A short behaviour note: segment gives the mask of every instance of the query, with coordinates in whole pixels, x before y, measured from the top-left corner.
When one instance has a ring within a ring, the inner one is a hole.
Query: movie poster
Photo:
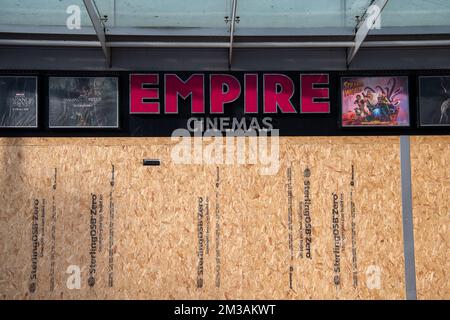
[[[24,128],[28,127],[33,128],[37,127],[37,77],[17,76],[2,76],[0,79],[0,127],[9,128]]]
[[[428,77],[419,77],[419,84],[420,88],[419,95],[419,103],[420,125],[423,126],[450,126],[450,76],[430,76]]]
[[[49,128],[118,128],[118,79],[113,77],[49,77]]]
[[[405,126],[410,126],[408,83],[407,76],[395,77],[346,77],[341,79],[342,102],[342,127],[371,127],[382,126],[386,127]]]

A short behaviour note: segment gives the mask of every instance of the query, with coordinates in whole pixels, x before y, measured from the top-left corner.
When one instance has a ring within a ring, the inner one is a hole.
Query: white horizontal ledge
[[[316,42],[235,42],[233,48],[350,48],[355,46],[355,43],[351,41],[327,42],[318,41]],[[106,42],[107,47],[116,48],[230,48],[229,42],[137,42],[118,42]],[[102,47],[99,41],[51,40],[4,39],[0,39],[0,46],[25,46],[70,47]],[[362,47],[423,47],[450,46],[450,40],[413,40],[411,41],[370,41],[362,43]]]
[[[162,42],[156,41],[154,42],[108,42],[107,45],[108,47],[129,48],[229,48],[230,46],[229,42]]]
[[[362,44],[362,47],[404,47],[437,46],[450,46],[450,40],[413,40],[409,41],[405,40],[400,40],[398,41],[367,41]]]
[[[121,47],[125,48],[129,47],[152,48],[229,48],[231,43],[225,42],[109,42],[106,46],[113,47]],[[344,48],[354,46],[353,42],[236,42],[232,45],[235,48],[306,48],[308,47],[313,48],[343,47]]]
[[[339,42],[245,42],[247,43],[241,42],[242,43],[237,42],[233,43],[235,48],[333,48],[340,47],[345,48],[354,46],[354,43],[350,41],[343,41]]]
[[[100,41],[82,41],[60,40],[37,40],[15,39],[0,39],[0,45],[7,46],[37,46],[60,47],[101,47]]]
[[[107,47],[118,48],[230,48],[230,42],[106,42]],[[238,42],[233,45],[234,48],[321,48],[340,47],[345,48],[354,46],[354,42]],[[0,41],[0,45],[17,46],[50,46],[73,47],[99,47],[101,46],[99,41],[76,41],[54,40],[36,40],[14,39],[4,39]]]

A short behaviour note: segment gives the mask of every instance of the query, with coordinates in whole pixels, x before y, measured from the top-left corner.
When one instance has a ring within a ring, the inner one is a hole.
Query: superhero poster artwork
[[[420,125],[423,126],[450,126],[450,76],[428,76],[419,78],[420,93],[419,98],[419,103]]]
[[[49,77],[49,128],[118,128],[118,78],[110,77]]]
[[[0,127],[5,128],[37,128],[37,77],[29,76],[2,76],[0,79]]]
[[[410,125],[408,82],[407,76],[394,76],[392,77],[346,77],[341,79],[342,105],[342,127],[397,127]]]

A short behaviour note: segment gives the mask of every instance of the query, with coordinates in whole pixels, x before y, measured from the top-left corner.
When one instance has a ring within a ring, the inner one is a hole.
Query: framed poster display
[[[118,128],[118,111],[119,107],[118,90],[118,78],[114,77],[49,77],[49,128]]]
[[[37,77],[33,76],[0,76],[0,128],[37,128],[38,115],[37,100]]]
[[[419,77],[419,112],[420,126],[450,126],[450,76],[426,76],[422,77]]]
[[[341,78],[341,119],[343,127],[404,127],[410,125],[410,111],[408,85],[408,76],[382,76],[368,77],[356,76],[354,77],[345,77]]]

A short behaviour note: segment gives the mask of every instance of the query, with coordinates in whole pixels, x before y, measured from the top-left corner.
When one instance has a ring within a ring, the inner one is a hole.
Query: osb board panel
[[[450,266],[450,150],[450,137],[414,137],[412,141],[411,150],[412,172],[414,229],[417,289],[418,299],[450,299],[450,282],[449,278]]]
[[[248,200],[240,199],[240,208],[245,216],[244,231],[245,252],[243,298],[254,299],[270,299],[274,297],[292,299],[379,299],[404,298],[403,252],[401,222],[401,210],[398,144],[385,144],[349,146],[338,140],[332,145],[305,145],[301,147],[287,147],[282,152],[283,163],[276,181],[267,176],[258,176],[255,171],[241,172],[241,187],[246,186],[242,193]],[[338,196],[337,228],[340,238],[338,256],[334,255],[333,218],[333,193]],[[305,207],[308,202],[310,223],[312,227],[309,237]],[[378,284],[373,271],[380,271]],[[336,258],[339,270],[334,272]],[[352,202],[355,208],[352,215]]]
[[[172,140],[159,138],[120,140],[108,138],[68,139],[0,139],[2,157],[0,193],[2,204],[0,215],[0,293],[2,298],[25,299],[139,298],[156,299],[353,299],[404,298],[404,269],[401,210],[399,138],[359,138],[281,138],[281,164],[276,176],[262,176],[257,165],[179,165],[171,161]],[[142,167],[143,158],[160,158],[163,165],[156,167]],[[80,273],[80,290],[75,286],[78,266]]]

